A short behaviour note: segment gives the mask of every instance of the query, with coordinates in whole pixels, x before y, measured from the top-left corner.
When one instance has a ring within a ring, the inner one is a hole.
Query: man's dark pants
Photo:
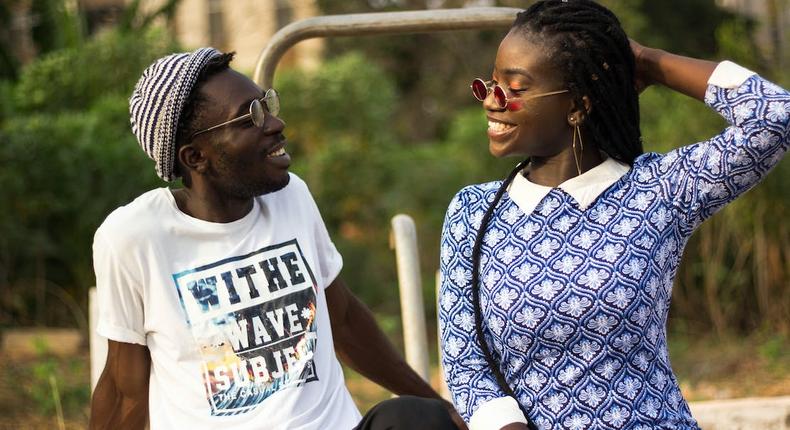
[[[444,403],[435,399],[429,399],[410,396],[402,396],[381,402],[368,411],[354,430],[458,430],[452,421]]]

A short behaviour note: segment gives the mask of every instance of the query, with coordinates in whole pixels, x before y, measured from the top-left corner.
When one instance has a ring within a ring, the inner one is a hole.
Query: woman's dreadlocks
[[[590,0],[546,0],[534,4],[528,9],[518,14],[511,31],[519,32],[528,37],[536,37],[551,47],[550,61],[561,74],[564,82],[578,106],[584,106],[582,97],[587,96],[592,106],[582,126],[599,148],[615,159],[631,165],[636,157],[643,153],[639,123],[638,94],[634,86],[635,62],[628,38],[615,15],[604,7]]]

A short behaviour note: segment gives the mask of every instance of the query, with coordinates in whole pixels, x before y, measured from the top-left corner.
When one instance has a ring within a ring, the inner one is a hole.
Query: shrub
[[[101,34],[78,48],[71,48],[54,51],[43,56],[23,68],[16,88],[15,101],[21,113],[75,111],[87,109],[102,97],[108,94],[122,94],[128,96],[144,68],[157,58],[175,50],[175,46],[162,30],[154,28],[143,32],[141,35],[111,31]]]

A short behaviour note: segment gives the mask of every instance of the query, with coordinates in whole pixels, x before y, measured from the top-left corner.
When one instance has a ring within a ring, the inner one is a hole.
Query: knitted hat
[[[190,53],[178,53],[169,55],[157,60],[146,69],[137,83],[130,99],[131,128],[139,143],[148,156],[155,161],[156,174],[165,181],[175,181],[174,171],[175,155],[175,140],[180,116],[185,102],[193,88],[195,81],[209,59],[222,54],[215,49],[209,47],[198,49]]]

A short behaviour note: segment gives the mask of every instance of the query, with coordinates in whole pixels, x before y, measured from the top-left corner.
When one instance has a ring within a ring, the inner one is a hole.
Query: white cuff
[[[708,80],[708,84],[727,89],[733,89],[738,87],[744,83],[749,78],[756,73],[750,70],[736,64],[730,61],[724,61],[718,64]]]
[[[97,325],[96,332],[102,337],[118,342],[137,344],[147,346],[146,337],[130,329],[112,325],[104,321],[99,321]]]
[[[522,423],[526,424],[527,420],[520,408],[516,400],[512,397],[507,396],[493,399],[481,404],[472,416],[469,423],[469,430],[498,430],[507,425],[513,423]]]

